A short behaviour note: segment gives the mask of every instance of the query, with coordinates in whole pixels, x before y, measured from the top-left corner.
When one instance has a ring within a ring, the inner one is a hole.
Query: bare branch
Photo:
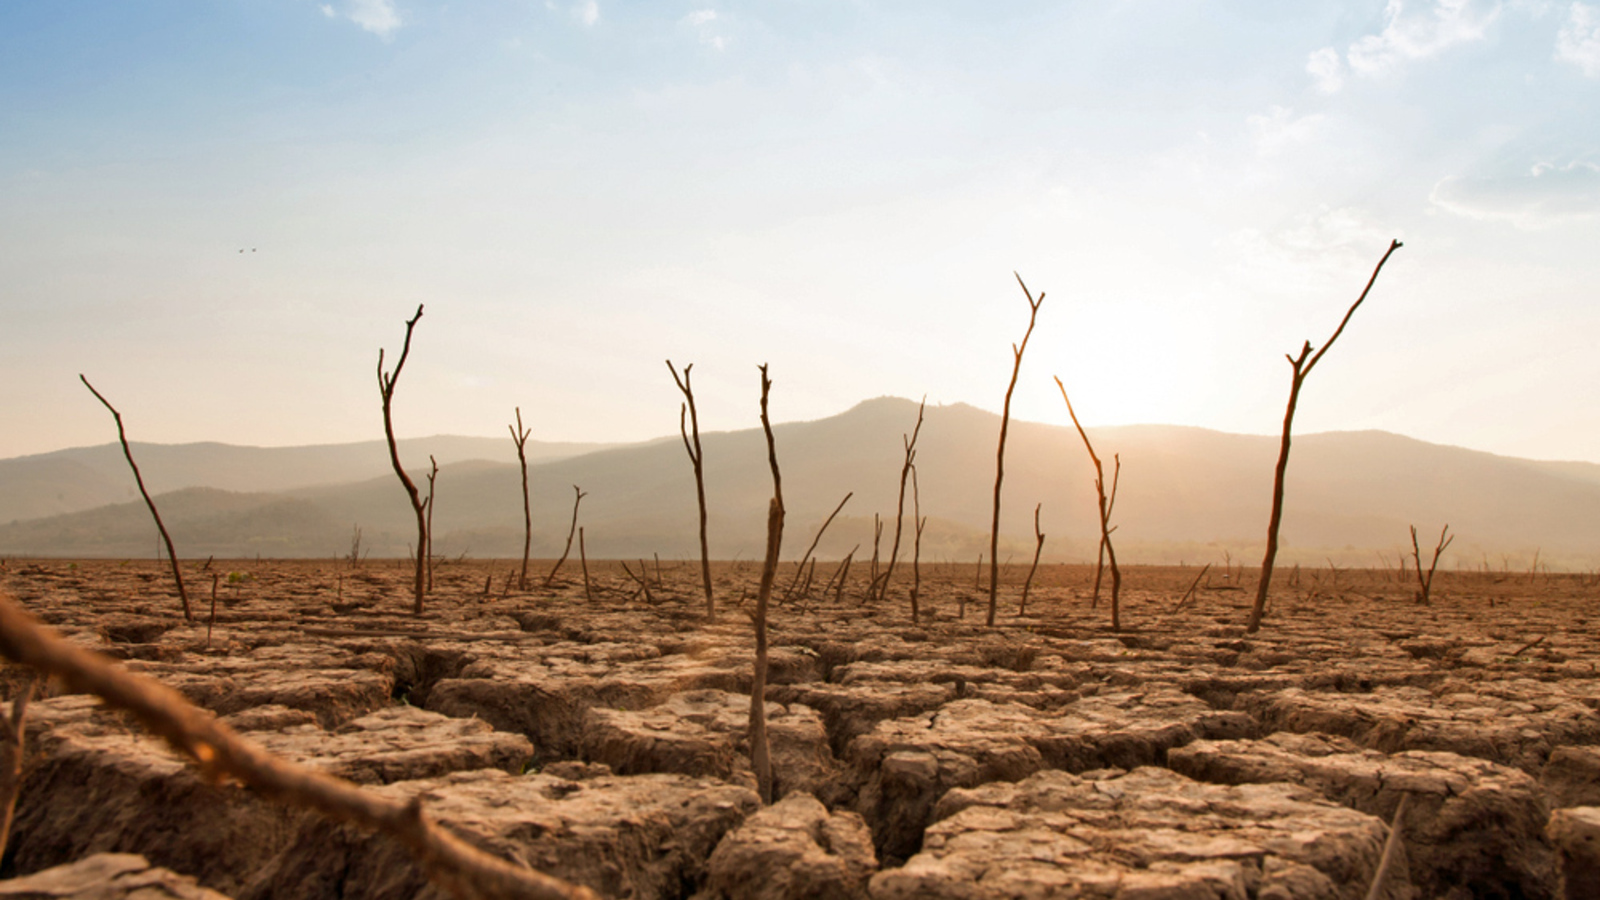
[[[715,620],[716,609],[709,560],[707,525],[708,518],[703,469],[703,449],[700,441],[697,412],[692,387],[691,377],[692,363],[684,366],[681,378],[671,362],[667,359],[666,364],[685,401],[680,407],[680,433],[695,476],[699,518],[699,537],[701,552],[701,572],[708,620]],[[687,411],[690,429],[685,429],[685,411]]]
[[[1008,431],[1011,400],[1020,371],[1023,354],[1036,323],[1037,314],[1045,296],[1042,291],[1035,300],[1018,273],[1013,273],[1030,306],[1030,318],[1028,328],[1021,343],[1012,345],[1014,356],[1014,368],[1005,396],[1001,421],[1001,426],[997,447],[997,459],[990,547],[989,603],[986,622],[987,627],[994,627],[997,609],[999,563],[998,558],[998,533],[1000,525],[1001,496],[1004,471],[1004,450]]]

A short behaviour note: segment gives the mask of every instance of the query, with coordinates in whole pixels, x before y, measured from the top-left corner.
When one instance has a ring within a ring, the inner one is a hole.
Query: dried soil
[[[1004,579],[998,628],[986,628],[972,564],[923,566],[920,622],[910,622],[904,566],[884,602],[867,606],[861,565],[841,593],[813,591],[773,607],[767,710],[780,804],[761,809],[747,760],[755,564],[715,566],[722,616],[705,621],[696,564],[648,565],[649,596],[617,566],[592,563],[590,590],[575,576],[548,589],[515,591],[506,562],[441,562],[427,614],[409,615],[410,568],[397,562],[187,562],[200,620],[186,624],[162,569],[149,561],[7,561],[3,589],[70,637],[168,683],[279,754],[403,797],[420,796],[439,821],[487,849],[621,898],[948,897],[1365,897],[1401,794],[1411,795],[1385,897],[1555,897],[1585,864],[1582,808],[1600,802],[1600,646],[1588,618],[1600,587],[1588,577],[1442,571],[1428,607],[1391,570],[1281,573],[1264,630],[1243,634],[1252,575],[1214,573],[1181,612],[1174,609],[1197,570],[1131,567],[1125,574],[1121,633],[1110,633],[1106,598],[1091,603],[1092,568],[1043,567],[1019,616],[1020,568]],[[67,878],[136,879],[165,868],[229,897],[435,897],[396,845],[206,780],[178,756],[93,700],[46,688],[31,708],[23,791],[3,875],[23,877],[84,860]],[[28,673],[4,666],[0,690],[12,697]]]

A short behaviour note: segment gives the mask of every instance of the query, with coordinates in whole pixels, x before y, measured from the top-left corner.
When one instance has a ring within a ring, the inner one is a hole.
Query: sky
[[[1017,277],[1043,299],[1011,409],[1021,419],[1065,424],[1058,375],[1086,426],[1163,422],[1266,435],[1280,429],[1293,352],[1326,341],[1393,238],[1405,242],[1301,393],[1296,432],[1376,429],[1513,456],[1600,460],[1600,3],[1466,0],[984,2],[871,0],[141,0],[57,0],[0,7],[0,458],[114,440],[114,423],[77,379],[81,372],[122,411],[132,440],[281,445],[370,440],[382,435],[377,353],[392,367],[411,315],[424,304],[393,404],[398,435],[506,435],[517,406],[537,441],[634,441],[677,433],[680,396],[664,361],[690,364],[703,430],[758,427],[759,363],[770,363],[775,421],[819,419],[881,394],[999,409],[1030,311]]]

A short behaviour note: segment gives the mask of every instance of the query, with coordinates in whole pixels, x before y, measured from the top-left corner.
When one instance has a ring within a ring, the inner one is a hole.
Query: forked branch
[[[193,761],[208,778],[232,777],[264,796],[295,806],[312,809],[365,829],[383,832],[406,845],[429,878],[461,900],[495,897],[546,900],[599,900],[593,891],[486,854],[437,825],[424,811],[419,797],[403,803],[299,764],[276,757],[154,679],[129,671],[100,655],[67,642],[8,599],[0,598],[0,653],[45,675],[60,678],[72,691],[96,694],[111,707],[129,711],[153,732]]]
[[[1109,494],[1104,481],[1102,462],[1096,453],[1085,430],[1076,416],[1068,395],[1060,378],[1056,376],[1055,380],[1066,404],[1071,418],[1084,444],[1094,466],[1101,536],[1100,547],[1109,562],[1112,575],[1111,610],[1112,631],[1120,631],[1120,590],[1121,578],[1110,534],[1115,530],[1109,523],[1120,478],[1120,454],[1114,454],[1114,477]],[[1097,565],[1096,580],[1096,597],[1098,593],[1100,571]]]
[[[701,572],[708,619],[715,619],[715,603],[709,561],[707,530],[707,505],[704,483],[703,456],[698,427],[698,420],[691,380],[692,363],[685,366],[681,378],[671,361],[666,362],[675,382],[685,399],[680,408],[680,432],[695,475],[699,517],[699,537],[701,553]]]
[[[189,622],[195,621],[193,615],[173,543],[161,519],[155,504],[144,484],[141,473],[132,455],[120,413],[89,383],[84,375],[80,373],[80,379],[91,392],[112,414],[117,425],[119,441],[132,471],[141,494],[155,522],[166,548],[174,579],[179,593],[185,620]]]
[[[520,414],[520,407],[515,407],[516,422],[514,426],[507,425],[517,449],[521,473],[522,496],[524,512],[525,536],[521,567],[518,584],[520,590],[527,591],[527,574],[531,545],[531,505],[525,446],[532,430],[524,428]]]
[[[1431,596],[1431,585],[1440,556],[1453,540],[1455,535],[1448,535],[1448,524],[1444,524],[1439,540],[1433,553],[1432,561],[1424,575],[1422,566],[1416,526],[1410,526],[1410,530],[1419,585],[1419,589],[1416,600],[1419,605],[1429,605]]]
[[[427,538],[426,506],[415,483],[406,472],[400,460],[392,422],[392,401],[399,376],[407,358],[414,328],[424,313],[420,303],[415,315],[406,322],[406,334],[402,351],[393,372],[387,374],[384,369],[384,350],[380,348],[377,367],[377,377],[380,388],[385,430],[392,466],[406,491],[415,515],[418,533],[418,549],[414,582],[414,614],[421,615],[424,609]]]
[[[776,455],[775,443],[768,413],[768,402],[771,385],[766,366],[761,367],[761,420],[765,435],[774,487],[774,494],[769,504],[766,553],[762,570],[754,619],[756,647],[749,730],[752,768],[757,779],[758,791],[764,804],[771,804],[774,798],[770,751],[765,718],[765,689],[768,672],[767,614],[780,552],[785,512],[782,495],[781,476]]]
[[[1020,344],[1013,344],[1014,368],[1005,396],[998,442],[996,476],[994,491],[990,551],[989,602],[986,621],[988,627],[994,627],[996,617],[999,567],[998,556],[998,532],[1000,523],[1001,498],[1004,469],[1004,454],[1009,422],[1010,405],[1020,370],[1023,354],[1036,323],[1037,314],[1045,295],[1042,291],[1035,300],[1018,273],[1013,272],[1030,306],[1030,318],[1028,328]]]

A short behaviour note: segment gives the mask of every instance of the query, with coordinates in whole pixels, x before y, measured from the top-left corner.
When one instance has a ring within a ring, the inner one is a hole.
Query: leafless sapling
[[[1273,494],[1264,558],[1256,595],[1245,632],[1251,634],[1258,631],[1264,614],[1279,542],[1279,529],[1282,517],[1284,488],[1291,443],[1292,422],[1304,380],[1341,334],[1355,311],[1364,301],[1389,257],[1403,245],[1395,239],[1377,264],[1361,294],[1348,310],[1328,341],[1315,354],[1309,341],[1304,342],[1298,356],[1285,356],[1292,368],[1292,382],[1283,423],[1279,455],[1275,468]]]
[[[917,476],[917,471],[914,466],[911,471],[913,488],[914,514],[913,581],[910,598],[912,624],[916,625],[919,619],[920,583],[920,548],[922,536],[927,523],[927,518],[920,515],[920,503]]]
[[[1433,553],[1432,561],[1424,575],[1422,566],[1416,528],[1410,525],[1410,530],[1419,588],[1415,601],[1421,605],[1428,605],[1431,597],[1431,585],[1440,556],[1453,540],[1454,536],[1448,534],[1448,523],[1442,529],[1438,543]]]
[[[1069,414],[1084,444],[1094,466],[1101,536],[1100,546],[1109,562],[1112,575],[1111,610],[1111,626],[1113,631],[1120,631],[1120,594],[1121,576],[1110,534],[1116,529],[1109,524],[1120,476],[1120,454],[1114,454],[1114,475],[1109,495],[1104,481],[1102,461],[1096,453],[1085,430],[1076,416],[1060,377],[1055,378],[1068,409]],[[1097,566],[1095,589],[1097,597],[1100,581],[1100,574]]]
[[[368,831],[379,831],[402,843],[430,879],[460,900],[479,900],[486,897],[547,898],[551,900],[599,900],[594,891],[494,857],[438,825],[424,809],[421,794],[406,799],[374,791],[307,766],[279,758],[155,679],[123,668],[102,655],[68,642],[8,599],[0,598],[0,653],[47,676],[59,678],[74,693],[95,693],[110,707],[127,711],[196,766],[204,779],[217,784],[230,777],[251,789],[256,794],[291,806],[311,810]]]
[[[426,589],[430,594],[433,590],[433,576],[435,555],[434,551],[432,521],[434,507],[436,480],[439,468],[434,456],[430,454],[430,471],[427,477],[428,481],[428,495],[425,502],[426,511],[426,538],[424,556],[426,563]]]
[[[904,459],[899,484],[896,525],[888,563],[879,581],[872,586],[878,601],[884,600],[897,562],[903,531],[903,509],[907,483],[915,458],[917,440],[923,423],[926,399],[925,395],[919,406],[918,417],[913,431],[909,436],[903,435]]]
[[[1024,584],[1019,605],[1018,616],[1025,616],[1027,603],[1032,583],[1038,568],[1045,538],[1040,525],[1040,512],[1042,508],[1042,503],[1036,505],[1034,520],[1036,543],[1036,548],[1032,563]]]
[[[709,560],[707,529],[707,506],[703,474],[703,455],[698,428],[698,421],[691,381],[692,362],[684,367],[681,378],[671,362],[667,360],[667,364],[676,384],[685,397],[685,401],[680,405],[680,433],[691,462],[695,477],[699,515],[699,538],[701,553],[701,568],[708,620],[715,620],[715,602]],[[685,428],[685,413],[687,413],[689,428]]]
[[[427,528],[425,504],[416,485],[406,472],[400,460],[392,422],[392,401],[400,373],[408,356],[413,330],[423,313],[423,307],[420,303],[415,315],[406,322],[406,334],[402,351],[392,374],[384,371],[384,350],[380,348],[377,368],[385,430],[392,466],[405,489],[416,518],[419,550],[415,562],[413,613],[422,615],[426,590],[425,573],[427,542]]]
[[[523,428],[520,414],[520,407],[516,407],[516,425],[508,425],[517,450],[521,472],[522,494],[525,524],[525,537],[519,581],[519,590],[527,590],[527,573],[531,544],[531,506],[525,446],[532,429]]]
[[[587,494],[579,489],[578,485],[573,485],[575,496],[572,519],[563,553],[543,582],[543,587],[547,588],[551,586],[557,574],[569,555],[575,533],[577,529],[578,512],[581,501]]]
[[[1019,285],[1023,290],[1030,306],[1030,318],[1028,328],[1021,343],[1012,345],[1014,360],[1013,372],[1005,395],[997,451],[997,460],[990,547],[989,603],[985,625],[993,628],[996,619],[999,571],[998,558],[998,534],[1000,525],[1001,501],[1005,447],[1008,430],[1011,400],[1020,370],[1023,354],[1036,323],[1037,313],[1045,296],[1042,291],[1035,300],[1018,273],[1014,273]]]
[[[170,536],[164,525],[154,502],[145,486],[126,437],[121,415],[87,380],[80,372],[80,379],[91,392],[112,414],[117,426],[119,439],[126,459],[132,470],[138,487],[154,520],[166,550],[180,598],[185,619],[188,623],[194,621],[181,570]]]
[[[10,717],[0,716],[0,856],[3,856],[8,843],[23,774],[23,760],[25,744],[25,719],[27,707],[35,688],[35,677],[29,676],[14,696]]]
[[[580,553],[580,559],[582,568],[586,601],[592,605],[593,601],[593,595],[587,562],[584,535],[584,530],[581,526],[578,530],[578,534]]]
[[[758,791],[764,805],[773,803],[773,782],[765,713],[765,690],[768,672],[767,613],[780,552],[785,512],[782,495],[781,478],[768,411],[771,384],[766,363],[760,366],[761,380],[761,420],[765,434],[774,486],[774,495],[769,504],[766,553],[762,570],[754,619],[756,648],[749,730],[752,768],[757,780]]]
[[[811,555],[815,550],[830,524],[853,495],[853,492],[848,492],[845,496],[819,529],[813,541],[801,559],[795,575],[790,584],[785,590],[783,600],[787,601],[793,593]]]

